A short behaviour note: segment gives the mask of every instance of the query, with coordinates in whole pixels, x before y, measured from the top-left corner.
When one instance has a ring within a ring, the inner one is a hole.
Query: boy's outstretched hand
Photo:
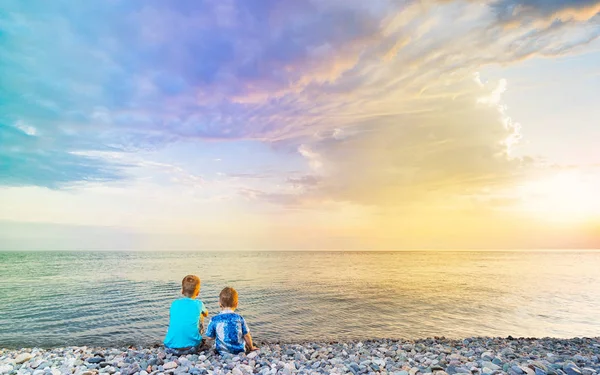
[[[254,345],[250,333],[247,333],[244,337],[246,351],[249,352],[254,351],[260,349]]]

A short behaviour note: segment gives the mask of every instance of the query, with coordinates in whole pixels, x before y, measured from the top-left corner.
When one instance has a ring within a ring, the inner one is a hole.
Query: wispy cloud
[[[552,22],[556,20],[565,21],[587,21],[597,16],[600,11],[600,1],[596,0],[500,0],[493,3],[494,7],[497,11],[501,20],[511,22],[539,22],[540,19]]]
[[[250,139],[266,142],[285,142],[309,159],[310,168],[327,170],[332,179],[321,187],[348,197],[365,196],[358,186],[361,182],[391,194],[400,186],[415,182],[432,186],[451,183],[451,179],[475,181],[500,179],[515,172],[516,162],[504,158],[505,142],[515,131],[506,127],[497,108],[478,108],[475,100],[487,92],[472,83],[472,74],[486,64],[511,63],[536,56],[554,56],[569,53],[600,36],[596,1],[377,1],[221,1],[72,3],[64,1],[27,3],[11,0],[2,3],[0,15],[0,159],[3,166],[0,184],[58,187],[77,181],[105,181],[123,178],[122,164],[109,159],[86,156],[86,152],[153,150],[181,140],[231,140]],[[509,29],[505,23],[518,20],[523,27]],[[524,21],[532,19],[553,20],[545,24]]]

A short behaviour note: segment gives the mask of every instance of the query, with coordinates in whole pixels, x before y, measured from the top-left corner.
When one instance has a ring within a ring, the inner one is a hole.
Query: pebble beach
[[[166,353],[163,347],[96,348],[92,347],[77,347],[46,349],[0,349],[0,375],[59,375],[63,374],[84,375],[182,375],[229,374],[233,375],[254,374],[345,374],[448,375],[460,374],[485,375],[595,375],[600,372],[600,338],[551,339],[509,338],[470,338],[459,340],[440,338],[417,340],[384,340],[326,343],[260,343],[260,350],[249,354],[231,355],[218,355],[211,350],[192,355],[176,356]]]

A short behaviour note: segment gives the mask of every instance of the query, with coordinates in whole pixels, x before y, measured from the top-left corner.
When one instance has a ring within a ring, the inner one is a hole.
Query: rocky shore
[[[341,374],[450,375],[459,374],[482,375],[593,375],[600,373],[600,338],[550,339],[507,338],[471,338],[460,340],[451,340],[440,338],[411,341],[403,340],[379,340],[356,342],[284,344],[280,343],[264,343],[259,351],[248,354],[219,356],[211,351],[178,357],[165,353],[164,348],[104,348],[78,347],[43,349],[0,350],[0,374],[55,375],[65,374],[84,375],[177,375],[230,374],[234,375],[253,374]]]

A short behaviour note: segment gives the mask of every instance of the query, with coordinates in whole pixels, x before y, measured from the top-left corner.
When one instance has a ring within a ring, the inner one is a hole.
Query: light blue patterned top
[[[207,311],[202,301],[185,297],[173,301],[170,310],[170,319],[168,331],[164,341],[164,345],[169,348],[179,349],[182,348],[195,347],[201,344],[202,337],[199,330],[199,326],[200,316],[202,312]]]
[[[248,328],[244,319],[241,315],[237,314],[231,310],[225,309],[219,314],[213,317],[210,322],[204,335],[211,338],[215,338],[215,348],[219,353],[228,352],[233,354],[237,354],[245,351],[245,342],[243,337],[249,332]]]

